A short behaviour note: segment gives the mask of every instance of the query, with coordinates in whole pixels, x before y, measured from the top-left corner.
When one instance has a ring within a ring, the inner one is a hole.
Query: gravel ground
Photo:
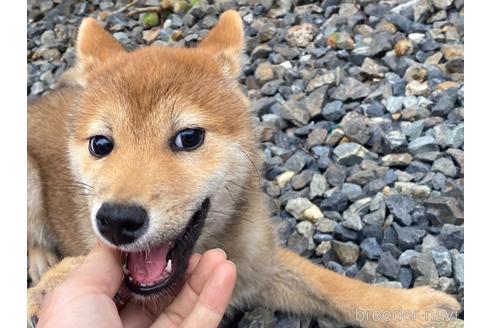
[[[97,17],[127,49],[134,49],[151,44],[170,46],[194,46],[215,24],[220,13],[228,9],[237,9],[243,18],[246,33],[245,66],[241,82],[252,103],[259,125],[265,163],[263,189],[270,197],[274,220],[278,223],[281,239],[287,247],[319,264],[345,275],[373,283],[400,288],[428,285],[456,296],[463,305],[464,282],[464,199],[464,13],[463,0],[398,0],[376,1],[310,0],[214,1],[162,1],[162,9],[159,0],[141,0],[126,8],[127,1],[28,0],[28,75],[27,92],[30,97],[48,92],[62,72],[74,63],[74,41],[78,25],[84,16]],[[249,309],[237,323],[241,327],[330,327],[329,323],[314,319],[290,317],[260,308]]]

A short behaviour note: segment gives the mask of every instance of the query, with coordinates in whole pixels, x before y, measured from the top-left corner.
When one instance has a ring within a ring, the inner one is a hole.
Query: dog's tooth
[[[130,274],[129,273],[129,271],[126,267],[125,265],[123,268],[123,273],[126,275]]]
[[[168,273],[171,273],[172,269],[172,262],[170,258],[167,263],[166,270]]]
[[[133,281],[133,279],[130,275],[128,278],[129,278],[129,281]]]

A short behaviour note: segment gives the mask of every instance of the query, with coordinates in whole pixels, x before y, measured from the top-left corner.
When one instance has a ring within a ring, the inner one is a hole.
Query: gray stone
[[[373,170],[361,170],[353,173],[347,180],[349,183],[353,183],[359,185],[365,185],[376,178],[376,176]]]
[[[300,127],[305,125],[309,122],[310,118],[310,114],[302,103],[298,101],[291,99],[283,104],[280,108],[280,113],[283,118],[289,121],[296,126]]]
[[[341,192],[345,194],[350,201],[355,201],[363,196],[362,188],[359,185],[350,183],[344,183],[341,188]]]
[[[409,123],[411,122],[402,122],[402,123],[401,127],[404,134],[412,141],[418,138],[421,134],[423,130],[425,125],[423,120],[418,120],[420,121]]]
[[[375,101],[368,104],[364,104],[360,106],[363,110],[364,115],[367,117],[380,117],[384,115],[384,106],[379,102]]]
[[[380,256],[378,263],[377,272],[391,279],[398,279],[400,268],[400,266],[397,260],[393,258],[393,257],[390,252],[383,252]]]
[[[350,206],[348,210],[349,210],[360,215],[363,215],[369,212],[372,200],[372,198],[370,197],[366,197],[356,201]]]
[[[377,266],[378,266],[377,262],[367,261],[366,261],[364,265],[361,269],[357,274],[355,278],[364,282],[372,284],[376,282],[377,271]]]
[[[425,21],[426,19],[430,17],[431,13],[434,11],[432,6],[430,0],[418,0],[415,2],[414,9],[414,21],[417,22],[421,23]]]
[[[461,249],[464,239],[464,226],[457,226],[450,224],[444,224],[442,228],[441,232],[438,238],[441,244],[448,249]]]
[[[444,247],[440,246],[435,248],[431,250],[431,252],[434,262],[435,262],[437,271],[440,277],[441,276],[450,277],[453,271],[452,266],[452,260],[450,252]]]
[[[326,96],[328,88],[327,86],[323,86],[314,90],[314,91],[309,94],[305,101],[305,106],[309,113],[311,117],[312,118],[317,116],[321,114],[322,108],[326,99]]]
[[[343,214],[343,218],[342,225],[350,229],[357,231],[361,231],[363,227],[360,215],[356,213],[349,211],[345,211]]]
[[[439,116],[446,116],[455,106],[457,98],[457,94],[456,89],[449,89],[439,93],[434,99],[434,105],[432,108],[432,114]]]
[[[412,249],[407,249],[401,254],[398,260],[399,264],[402,265],[410,265],[411,262],[413,258],[422,254]]]
[[[367,57],[368,58],[365,58],[363,63],[361,67],[361,74],[366,77],[369,78],[373,78],[382,79],[388,70],[387,68],[381,65],[380,65],[372,59]]]
[[[448,137],[447,140],[446,145],[450,147],[457,148],[462,147],[464,143],[464,123],[463,125],[462,123],[458,125],[448,133]]]
[[[336,146],[344,135],[344,133],[342,129],[338,128],[336,128],[329,134],[326,140],[326,145],[332,147]]]
[[[382,134],[383,144],[384,149],[386,149],[392,152],[400,150],[403,150],[407,143],[407,142],[405,135],[401,132],[403,131],[399,130],[394,129],[396,130],[387,131]]]
[[[329,184],[333,186],[341,186],[345,181],[347,174],[347,169],[342,165],[335,163],[328,166],[324,174]]]
[[[359,163],[364,159],[369,158],[369,152],[366,148],[356,143],[351,142],[343,144],[336,147],[333,152],[337,156],[337,160],[339,164],[350,166]]]
[[[299,173],[305,166],[307,162],[306,159],[305,154],[299,151],[293,155],[285,162],[284,167],[289,171],[291,171],[295,173]]]
[[[343,82],[332,92],[331,97],[338,100],[345,101],[349,99],[355,100],[367,97],[370,93],[370,88],[365,84],[352,77],[348,77],[343,80]]]
[[[384,166],[406,166],[410,164],[413,159],[412,155],[408,153],[393,153],[395,154],[390,154],[385,156],[382,158],[382,162]]]
[[[429,279],[438,279],[438,274],[433,258],[431,254],[420,254],[420,255],[413,257],[410,262],[410,265],[416,277],[423,276]]]
[[[432,166],[432,170],[440,172],[449,177],[453,177],[457,175],[457,170],[453,163],[453,161],[447,158],[442,157],[444,158],[440,158],[435,161],[434,162]]]
[[[325,199],[322,201],[320,205],[323,210],[328,210],[332,211],[343,212],[348,206],[348,199],[347,197],[344,193],[337,191],[335,192],[334,192]]]
[[[398,240],[398,245],[402,250],[413,249],[416,245],[420,243],[426,234],[427,234],[425,230],[420,229],[413,227],[401,227],[395,223],[392,224],[396,232]]]
[[[323,106],[322,113],[323,117],[330,121],[337,121],[342,118],[345,114],[345,111],[343,107],[343,103],[340,101],[335,101],[327,103],[324,107]]]
[[[291,47],[307,47],[313,39],[315,35],[315,27],[311,24],[305,23],[305,24],[294,26],[289,29],[286,34],[285,37],[286,40]]]
[[[455,197],[433,197],[426,200],[425,203],[427,207],[427,213],[439,224],[461,224],[464,218],[464,214],[457,201]]]
[[[383,252],[379,244],[375,238],[371,237],[371,238],[364,239],[360,245],[361,254],[366,258],[372,260],[377,260]]]
[[[251,57],[253,60],[261,58],[267,58],[273,51],[271,47],[270,47],[266,44],[260,44],[252,51],[251,56]]]
[[[363,222],[369,225],[373,225],[382,226],[385,220],[385,216],[386,212],[384,207],[371,213],[367,214],[363,216]]]
[[[408,226],[412,223],[412,218],[410,214],[412,210],[413,210],[415,206],[415,202],[411,197],[399,195],[390,195],[383,198],[389,210],[394,216],[396,221],[403,225]]]
[[[391,113],[396,113],[400,111],[402,111],[401,110],[403,106],[403,97],[399,96],[391,96],[387,98],[385,104],[387,111]]]
[[[326,179],[323,175],[319,174],[314,174],[311,181],[310,186],[310,198],[313,199],[313,198],[322,196],[325,191],[327,187],[327,183]]]
[[[41,36],[41,44],[45,47],[53,47],[57,45],[57,42],[56,37],[54,31],[50,30],[46,30]]]
[[[332,243],[332,248],[337,258],[341,264],[346,266],[354,264],[357,260],[359,256],[359,247],[352,242],[342,242],[334,240]]]
[[[308,239],[312,238],[312,237],[314,233],[314,227],[312,223],[308,221],[302,221],[298,223],[296,227],[298,233]]]
[[[413,278],[412,270],[408,268],[403,267],[401,268],[400,269],[399,277],[398,279],[401,284],[403,288],[410,288],[411,284],[412,284]]]
[[[450,155],[458,165],[460,168],[460,173],[463,174],[464,172],[464,153],[462,150],[456,149],[449,149],[445,152]]]
[[[293,215],[296,219],[299,219],[304,211],[313,205],[312,204],[307,198],[296,198],[294,199],[290,199],[287,203],[285,210],[289,213]]]
[[[334,73],[332,72],[328,72],[328,73],[321,75],[317,76],[308,83],[306,89],[307,92],[311,92],[319,87],[327,85],[329,87],[333,86],[335,83],[336,78]]]
[[[389,33],[385,31],[368,36],[357,42],[356,47],[352,50],[352,54],[356,56],[373,57],[392,49],[391,40],[392,35]]]
[[[316,225],[316,229],[320,232],[327,233],[332,233],[337,225],[337,222],[333,220],[329,219],[322,219],[318,221]]]
[[[464,284],[464,254],[460,253],[456,250],[452,250],[451,253],[452,258],[453,262],[453,276],[455,280],[459,285],[459,286],[463,286]]]
[[[317,256],[323,256],[323,255],[331,250],[331,241],[323,241],[317,246],[315,252]]]
[[[365,145],[371,137],[371,131],[367,123],[367,118],[362,115],[355,112],[350,112],[344,116],[340,124],[346,136],[350,138],[351,140],[361,144],[361,145]]]
[[[451,278],[444,277],[440,277],[438,283],[438,290],[440,290],[448,294],[455,294],[456,292],[456,286],[455,281]]]
[[[31,94],[34,95],[38,95],[44,92],[45,90],[44,84],[43,83],[38,81],[39,82],[35,82],[31,87]]]
[[[312,178],[313,174],[313,172],[309,171],[305,170],[307,171],[303,171],[296,175],[291,179],[291,185],[294,190],[298,190],[302,189],[309,184]]]
[[[404,196],[409,196],[414,198],[417,200],[424,200],[428,198],[430,196],[431,192],[431,188],[425,185],[420,185],[415,183],[407,182],[395,182],[395,188],[398,193]],[[399,178],[403,177],[399,174]]]
[[[421,252],[424,253],[428,253],[432,251],[434,249],[438,247],[439,247],[439,242],[437,238],[431,235],[426,235],[428,236],[425,236],[422,242],[421,248]]]
[[[436,141],[433,137],[429,136],[424,136],[416,139],[409,143],[408,148],[409,151],[414,155],[424,153],[426,152],[437,151],[439,150],[439,148]]]
[[[283,84],[283,81],[281,80],[272,80],[274,81],[270,81],[264,84],[261,89],[262,94],[267,95],[265,96],[270,96],[274,95],[277,91],[279,87],[279,86]]]
[[[320,128],[315,128],[308,136],[307,140],[306,141],[306,148],[310,149],[314,146],[318,145],[322,145],[325,143],[327,136],[328,132],[326,129]]]
[[[454,0],[432,0],[432,4],[438,9],[447,9],[452,5]]]

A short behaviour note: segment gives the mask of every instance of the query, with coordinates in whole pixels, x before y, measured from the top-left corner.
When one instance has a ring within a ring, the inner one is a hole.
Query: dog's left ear
[[[232,10],[228,10],[221,15],[216,25],[200,43],[198,47],[208,51],[212,54],[225,70],[225,74],[235,79],[238,77],[241,71],[240,56],[243,49],[244,40],[242,20],[238,12]]]

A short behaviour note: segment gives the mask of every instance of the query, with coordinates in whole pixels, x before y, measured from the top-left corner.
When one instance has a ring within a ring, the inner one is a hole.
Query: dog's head
[[[250,174],[255,149],[254,132],[247,100],[241,91],[237,80],[240,72],[239,56],[243,45],[242,19],[235,11],[228,11],[221,16],[216,26],[196,48],[148,47],[129,53],[94,20],[89,18],[82,22],[77,41],[78,77],[81,88],[80,96],[71,110],[69,122],[69,155],[75,179],[84,184],[91,213],[91,224],[98,237],[109,244],[127,252],[127,286],[137,294],[150,294],[171,287],[184,272],[188,258],[202,230],[212,220],[216,230],[231,216],[226,213],[234,209],[225,200],[234,186],[243,184]]]

